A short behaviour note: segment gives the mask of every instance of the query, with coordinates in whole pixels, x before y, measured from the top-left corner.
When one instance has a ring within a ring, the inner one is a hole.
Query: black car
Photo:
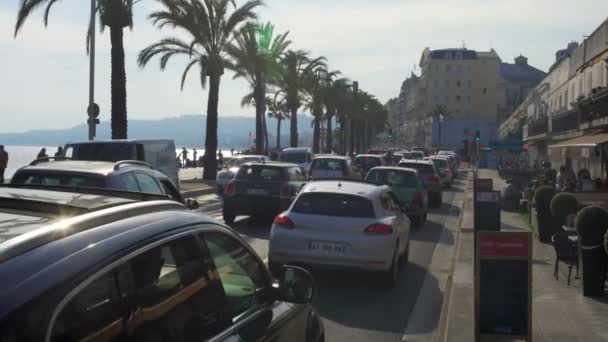
[[[225,187],[223,201],[223,219],[228,224],[232,224],[237,215],[268,216],[273,216],[287,209],[299,191],[306,181],[305,177],[298,165],[294,164],[278,162],[258,163],[252,162],[241,165],[233,181]]]
[[[314,282],[309,273],[297,267],[284,266],[280,281],[274,281],[266,266],[250,246],[229,228],[206,216],[189,211],[181,204],[157,195],[130,194],[120,197],[99,194],[100,189],[85,189],[80,193],[0,187],[0,308],[0,341],[220,341],[324,341],[323,325],[310,303],[315,295]],[[139,200],[125,198],[134,195],[141,196]]]

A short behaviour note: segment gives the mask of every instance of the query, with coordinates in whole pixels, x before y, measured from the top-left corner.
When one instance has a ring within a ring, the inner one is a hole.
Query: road
[[[409,263],[401,269],[400,278],[395,288],[389,291],[383,290],[377,286],[373,275],[359,272],[334,272],[315,270],[313,274],[319,287],[319,296],[316,305],[326,327],[326,340],[342,342],[373,341],[403,341],[408,339],[404,334],[411,314],[417,301],[435,249],[447,218],[459,215],[460,209],[453,205],[455,199],[463,190],[463,180],[458,180],[453,188],[444,192],[442,207],[429,212],[428,221],[422,226],[415,229],[412,235]],[[241,215],[233,226],[253,247],[262,258],[266,259],[268,255],[268,238],[271,222],[257,221]],[[221,201],[217,195],[208,195],[197,198],[202,211],[221,221]],[[419,334],[428,334],[439,325],[439,311],[424,319],[425,323],[415,331],[408,331],[408,336]],[[430,291],[424,291],[429,296],[442,296],[438,287],[431,285]]]

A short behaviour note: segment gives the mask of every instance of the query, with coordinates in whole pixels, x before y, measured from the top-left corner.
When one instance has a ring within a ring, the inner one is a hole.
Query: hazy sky
[[[272,21],[281,32],[289,29],[294,48],[308,50],[314,55],[327,56],[331,69],[340,69],[345,76],[359,81],[361,88],[375,94],[383,101],[397,95],[402,81],[411,71],[425,46],[433,49],[463,46],[478,50],[496,49],[503,61],[510,61],[521,53],[529,58],[529,63],[546,71],[553,61],[555,51],[566,46],[568,42],[589,34],[605,19],[608,12],[608,1],[590,0],[567,1],[562,0],[268,0],[260,12],[262,19]],[[63,0],[54,6],[48,29],[43,27],[41,10],[30,18],[16,40],[13,34],[19,0],[0,0],[0,132],[21,131],[32,129],[69,127],[83,122],[88,101],[88,61],[85,51],[85,38],[88,16],[88,0]],[[140,49],[173,32],[153,28],[146,16],[156,5],[154,0],[143,0],[136,4],[133,32],[125,30],[128,107],[129,118],[148,119],[205,112],[207,92],[201,89],[193,72],[183,92],[179,90],[179,81],[186,59],[174,59],[163,73],[156,62],[141,70],[136,64],[136,56]],[[101,108],[101,120],[108,120],[110,107],[110,56],[109,31],[98,37],[96,99]],[[246,91],[246,84],[227,73],[222,80],[220,92],[220,115],[252,115],[254,108],[240,108],[240,100]]]

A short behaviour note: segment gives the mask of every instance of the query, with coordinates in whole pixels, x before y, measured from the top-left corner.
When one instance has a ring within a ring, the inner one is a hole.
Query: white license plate
[[[247,189],[247,194],[254,195],[267,195],[268,193],[266,189],[262,189],[250,188],[251,189]]]
[[[346,244],[326,242],[312,241],[309,244],[309,251],[327,254],[333,254],[340,255],[346,253]]]

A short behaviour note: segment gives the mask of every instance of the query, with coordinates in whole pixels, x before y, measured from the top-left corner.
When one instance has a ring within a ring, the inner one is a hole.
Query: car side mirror
[[[188,209],[193,210],[199,209],[199,204],[197,200],[191,198],[187,198],[185,202],[186,202],[185,204]]]
[[[306,270],[302,268],[288,265],[282,265],[282,274],[279,279],[279,300],[295,304],[305,304],[312,303],[316,296],[316,287],[313,276]]]

